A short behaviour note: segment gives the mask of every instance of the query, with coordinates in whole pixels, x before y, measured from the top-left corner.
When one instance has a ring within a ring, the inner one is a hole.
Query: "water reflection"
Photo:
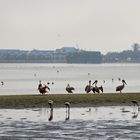
[[[0,109],[0,139],[4,138],[11,139],[9,138],[15,139],[19,138],[25,139],[30,138],[28,139],[42,138],[47,139],[45,138],[52,139],[71,139],[69,140],[78,139],[80,140],[91,139],[107,140],[112,139],[125,139],[129,140],[134,139],[140,139],[140,134],[139,136],[140,128],[140,119],[139,112],[137,108],[132,106],[116,107],[118,106],[104,107],[100,107],[70,108],[70,106],[66,105],[66,108],[52,108],[52,104],[50,104],[49,108],[23,109]],[[66,111],[66,116],[64,115]]]

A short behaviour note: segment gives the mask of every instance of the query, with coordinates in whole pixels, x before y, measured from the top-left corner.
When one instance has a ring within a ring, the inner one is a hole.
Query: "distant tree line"
[[[82,52],[72,53],[68,54],[66,58],[68,64],[69,63],[102,63],[102,56],[100,52],[88,51],[84,51]]]
[[[132,45],[132,50],[125,50],[121,52],[109,52],[106,54],[104,55],[100,53],[102,52],[96,51],[91,51],[77,50],[74,52],[66,52],[58,51],[60,52],[54,51],[53,52],[41,51],[41,52],[37,50],[33,51],[30,53],[27,51],[11,50],[0,50],[0,62],[7,62],[11,63],[12,62],[16,63],[17,62],[22,63],[20,62],[29,63],[27,62],[36,63],[41,63],[39,62],[46,63],[98,63],[127,63],[140,63],[140,45],[137,43],[136,43]]]
[[[118,62],[120,63],[125,62],[136,63],[140,63],[140,45],[136,43],[132,45],[132,50],[125,50],[121,52],[110,52],[103,56],[103,62],[106,63],[114,63]]]
[[[48,63],[102,63],[102,54],[100,52],[92,51],[77,51],[79,52],[62,53],[39,54],[38,53],[34,54],[30,53],[19,54],[15,53],[17,54],[11,53],[6,53],[4,54],[0,53],[0,62],[10,62],[8,63],[15,62],[30,62],[35,63],[39,62]]]

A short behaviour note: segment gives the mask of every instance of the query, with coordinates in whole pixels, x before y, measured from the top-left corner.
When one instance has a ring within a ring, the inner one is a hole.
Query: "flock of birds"
[[[97,86],[98,81],[96,80],[92,83],[90,79],[88,85],[86,85],[85,90],[86,93],[91,93],[89,92],[98,93],[103,93],[103,86]],[[42,95],[45,94],[45,93],[50,91],[50,88],[46,85],[41,83],[41,81],[39,81],[38,89],[39,91]],[[50,110],[50,115],[48,119],[50,122],[53,118],[53,101],[51,100],[49,100],[48,103]],[[69,120],[70,116],[70,104],[69,102],[65,102],[66,110],[66,116],[65,120]],[[137,113],[133,113],[135,114],[131,117],[133,118],[137,118],[138,114],[139,114],[140,108],[138,102],[135,100],[130,101],[132,102],[135,107],[136,105],[138,109]],[[118,90],[121,94],[122,92],[122,91],[127,83],[126,84],[125,80],[120,81],[122,82],[122,84],[117,86],[116,89],[116,93]],[[69,85],[71,84],[67,84],[66,89],[67,92],[70,93],[74,93],[72,92],[76,89],[73,87]],[[91,111],[91,108],[88,110]],[[53,82],[52,84],[54,84]]]
[[[102,86],[97,86],[98,81],[96,80],[92,83],[90,79],[88,85],[86,85],[85,90],[86,93],[91,93],[89,92],[98,93],[103,93],[103,86],[101,85]],[[39,91],[42,95],[50,91],[50,89],[48,85],[40,83],[42,82],[40,80],[39,82],[38,89]],[[118,92],[122,93],[123,88],[124,90],[125,85],[126,85],[128,84],[124,81],[126,80],[122,80],[122,84],[116,87],[116,92]],[[66,88],[65,88],[68,93],[74,93],[72,92],[76,89],[73,87],[69,85],[71,84],[67,84]],[[52,84],[54,84],[53,82]]]

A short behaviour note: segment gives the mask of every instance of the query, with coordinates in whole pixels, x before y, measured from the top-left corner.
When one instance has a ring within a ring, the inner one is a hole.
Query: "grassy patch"
[[[112,93],[107,94],[48,94],[41,96],[43,95],[16,95],[4,96],[0,96],[0,108],[24,108],[43,107],[48,107],[48,100],[53,100],[54,102],[54,106],[57,107],[64,107],[64,103],[66,102],[70,102],[72,107],[77,106],[77,107],[92,106],[97,106],[116,105],[132,105],[131,101],[134,100],[138,100],[136,101],[140,102],[140,93],[121,93],[123,94],[117,93]]]

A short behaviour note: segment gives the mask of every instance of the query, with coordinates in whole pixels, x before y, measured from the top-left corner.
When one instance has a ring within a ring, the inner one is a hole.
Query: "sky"
[[[115,51],[119,52],[123,50],[132,49],[132,44],[136,43],[140,43],[140,0],[0,0],[0,49],[10,49],[31,50],[35,49],[42,50],[53,50],[64,47],[74,47],[85,50],[90,51],[99,51],[105,54],[105,53]]]

